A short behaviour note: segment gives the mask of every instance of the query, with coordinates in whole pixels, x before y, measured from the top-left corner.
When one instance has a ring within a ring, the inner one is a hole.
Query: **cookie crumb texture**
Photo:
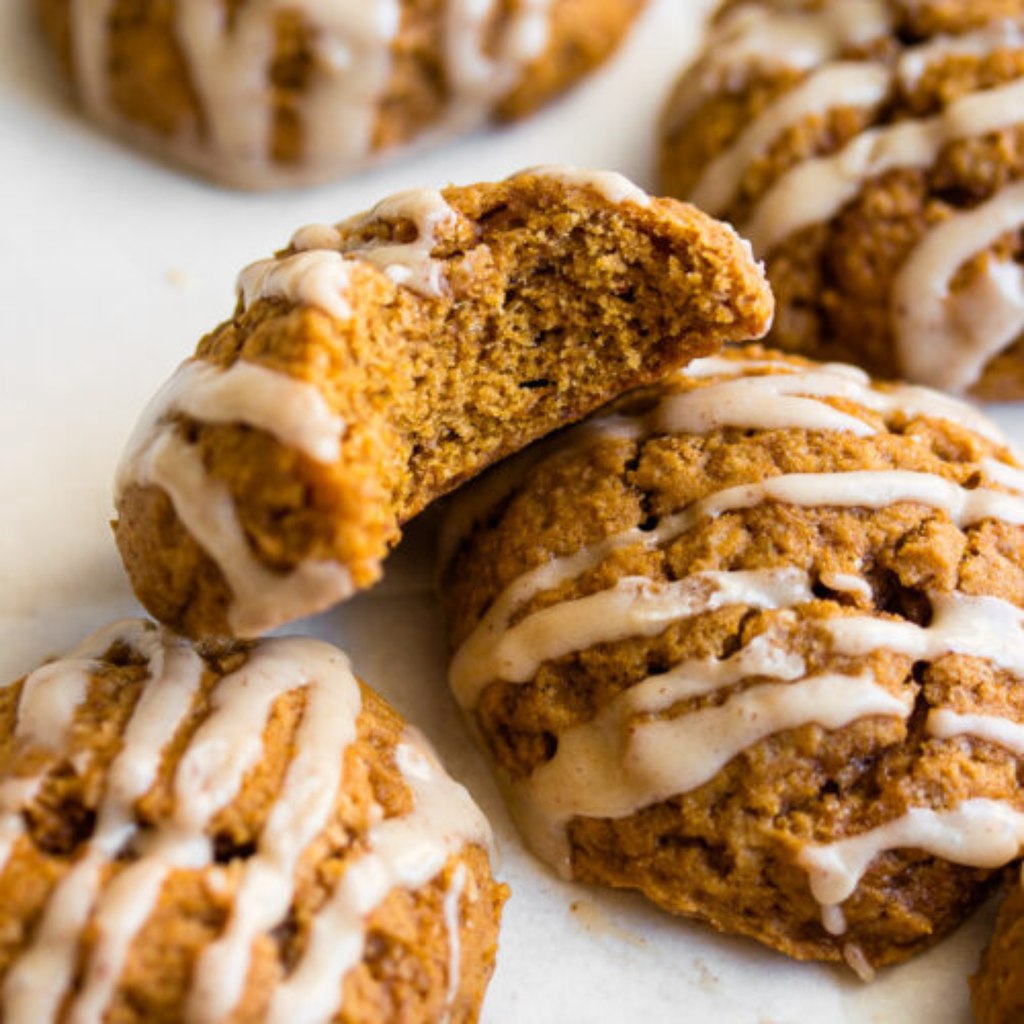
[[[1024,1019],[1024,878],[1015,883],[1001,908],[995,934],[983,957],[979,972],[972,979],[972,998],[977,1024],[1007,1024]]]
[[[612,54],[643,7],[644,0],[353,0],[265,2],[259,0],[37,0],[44,32],[62,59],[85,111],[105,127],[159,156],[233,187],[257,189],[303,185],[346,175],[414,142],[434,140],[469,129],[492,117],[523,117],[573,84]]]
[[[489,464],[727,340],[760,336],[768,327],[773,304],[765,281],[744,243],[726,226],[675,200],[652,199],[617,174],[552,167],[532,170],[502,183],[403,193],[338,226],[310,226],[297,232],[289,249],[242,272],[237,314],[207,337],[146,413],[124,459],[118,486],[116,537],[137,595],[158,619],[191,635],[251,635],[329,606],[379,577],[381,560],[399,535],[399,525]]]
[[[536,853],[569,878],[640,891],[664,908],[761,941],[796,958],[847,962],[862,978],[934,942],[961,922],[1024,846],[1024,804],[1019,783],[1024,743],[1024,661],[1019,634],[1024,624],[1024,472],[993,426],[970,406],[920,387],[876,383],[851,366],[817,364],[754,347],[696,361],[661,385],[499,468],[452,500],[441,589],[450,621],[452,690],[492,758],[520,830]]]
[[[726,3],[713,23],[703,53],[679,81],[665,109],[661,129],[662,188],[734,223],[766,263],[779,308],[770,343],[813,357],[856,362],[877,374],[992,399],[1024,398],[1024,2],[1020,0],[759,0]]]
[[[356,681],[342,652],[326,644],[296,637],[251,644],[214,641],[195,646],[146,621],[128,621],[100,630],[71,654],[0,690],[0,1016],[6,1023],[183,1021],[310,1022],[475,1022],[492,969],[505,887],[494,882],[489,867],[489,829],[465,790],[447,776],[423,739],[371,690]]]

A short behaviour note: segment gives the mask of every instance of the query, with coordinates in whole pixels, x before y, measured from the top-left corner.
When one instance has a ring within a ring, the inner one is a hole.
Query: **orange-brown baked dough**
[[[523,117],[569,87],[613,54],[644,6],[644,0],[336,0],[36,0],[42,26],[71,78],[77,98],[90,117],[130,143],[226,185],[251,189],[290,187],[336,178],[382,160],[415,143],[427,143],[468,130],[492,118]]]
[[[330,605],[375,580],[403,522],[483,468],[623,393],[729,341],[761,335],[771,319],[772,298],[748,248],[730,228],[677,201],[650,198],[619,175],[547,167],[499,183],[401,194],[338,226],[304,228],[285,251],[242,272],[237,314],[207,337],[149,409],[126,453],[118,485],[116,538],[138,597],[158,619],[187,634],[251,635]]]
[[[463,788],[446,774],[424,739],[376,694],[354,678],[344,655],[331,645],[303,638],[192,644],[150,622],[124,621],[101,630],[67,656],[0,690],[0,1018],[7,1022],[102,1021],[117,1023],[227,1020],[274,1024],[308,1021],[379,1024],[475,1021],[493,968],[501,910],[508,890],[490,875],[488,825]]]

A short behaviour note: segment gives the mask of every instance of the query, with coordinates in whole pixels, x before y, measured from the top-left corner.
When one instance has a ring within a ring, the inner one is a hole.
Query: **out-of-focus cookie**
[[[210,0],[36,0],[43,27],[71,77],[80,102],[90,116],[115,133],[164,158],[234,187],[257,189],[308,184],[348,174],[412,143],[434,141],[469,129],[494,116],[505,119],[524,116],[576,82],[615,50],[642,8],[644,0]]]
[[[500,458],[726,341],[761,336],[769,325],[773,302],[761,271],[732,229],[677,201],[650,198],[620,175],[554,167],[534,169],[501,183],[403,193],[340,225],[303,228],[285,251],[242,272],[237,314],[206,337],[146,412],[126,453],[118,481],[116,538],[137,595],[157,619],[190,635],[252,635],[329,606],[379,577],[381,561],[406,522],[432,501]]]
[[[971,980],[973,1006],[978,1024],[1010,1024],[1024,1019],[1024,875],[1016,880],[1001,908],[994,936],[983,956],[979,971]]]
[[[344,655],[331,645],[303,638],[193,645],[146,621],[125,621],[100,631],[69,654],[0,691],[0,1016],[6,1024],[169,1021],[336,1022],[475,1022],[492,969],[505,889],[490,876],[488,825],[464,789],[446,774],[427,745],[384,701],[354,678]]]
[[[875,383],[851,366],[816,364],[752,347],[695,362],[660,386],[624,399],[617,408],[495,470],[453,501],[440,589],[450,618],[452,691],[492,757],[520,829],[534,851],[566,877],[639,890],[662,907],[753,938],[800,959],[845,960],[862,975],[905,958],[955,928],[990,888],[997,869],[1019,857],[1024,840],[1024,803],[1018,782],[1024,748],[1024,472],[993,426],[973,409],[925,388]]]
[[[992,398],[1024,398],[1024,2],[1011,0],[758,0],[726,4],[714,23],[704,52],[679,81],[666,108],[661,131],[661,176],[664,189],[734,223],[765,260],[779,307],[770,342],[810,356],[855,361],[875,373]]]

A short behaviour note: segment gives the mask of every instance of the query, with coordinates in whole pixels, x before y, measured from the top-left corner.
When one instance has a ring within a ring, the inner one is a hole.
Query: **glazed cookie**
[[[253,189],[302,185],[345,175],[415,141],[433,140],[468,129],[492,117],[522,117],[570,86],[616,50],[645,0],[270,0],[166,0],[142,4],[128,0],[36,0],[46,35],[59,53],[86,112],[105,127],[160,156],[229,185]]]
[[[767,285],[745,246],[729,228],[674,200],[651,199],[619,175],[550,168],[527,172],[504,183],[403,193],[336,227],[314,226],[297,232],[289,249],[242,272],[236,316],[207,336],[147,411],[126,454],[118,481],[116,537],[137,594],[157,618],[191,635],[251,635],[330,605],[379,577],[381,561],[404,521],[486,465],[727,340],[761,335],[773,309]]]
[[[455,652],[449,676],[455,696],[492,757],[521,831],[534,851],[567,878],[639,890],[662,907],[759,940],[796,958],[847,962],[862,975],[908,956],[954,928],[990,888],[994,871],[1019,856],[1024,840],[1024,802],[1018,782],[1024,748],[1024,473],[989,422],[959,402],[914,386],[876,384],[851,366],[816,364],[754,348],[703,360],[527,458],[500,468],[454,501],[441,584]]]
[[[383,700],[354,678],[344,655],[331,645],[302,638],[192,644],[140,619],[118,623],[93,635],[69,656],[0,691],[0,1017],[8,1024],[169,1021],[334,1022],[475,1022],[492,969],[505,887],[493,882],[489,862],[490,828],[466,792],[446,774],[427,745]]]
[[[972,996],[977,1024],[1010,1024],[1024,1019],[1024,875],[1020,875],[1001,909],[995,935],[983,958],[979,973],[972,978]]]
[[[679,82],[666,108],[662,126],[661,173],[665,190],[731,221],[765,260],[779,307],[771,342],[806,355],[855,361],[876,373],[991,398],[1024,398],[1024,0],[761,0],[724,6],[702,56]]]

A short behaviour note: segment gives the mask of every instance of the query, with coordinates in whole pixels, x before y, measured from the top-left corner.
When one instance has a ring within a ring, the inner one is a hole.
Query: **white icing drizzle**
[[[89,662],[79,662],[64,675],[57,674],[53,665],[43,666],[27,678],[20,695],[13,739],[29,742],[49,750],[56,750],[62,745],[76,709],[85,696],[90,676]],[[33,799],[44,780],[39,777],[10,778],[0,783],[0,873],[6,863],[17,841],[26,831],[20,810]]]
[[[1024,36],[1020,25],[1009,19],[999,19],[991,22],[975,30],[958,35],[941,35],[904,51],[899,60],[898,73],[901,83],[906,90],[913,90],[929,67],[953,57],[963,56],[985,58],[1003,49],[1024,47]]]
[[[85,698],[91,678],[98,664],[92,659],[76,659],[72,662],[62,661],[43,666],[29,675],[24,684],[18,707],[15,737],[48,750],[55,751],[60,749],[77,708]]]
[[[979,868],[996,869],[1016,859],[1024,846],[1024,814],[1002,802],[983,799],[962,802],[957,808],[939,811],[914,806],[901,816],[872,830],[824,845],[806,844],[798,855],[799,862],[807,870],[812,893],[823,907],[838,906],[851,896],[876,856],[884,852],[899,849],[916,849],[957,864]]]
[[[846,933],[847,929],[847,924],[846,919],[841,907],[837,906],[827,906],[822,908],[822,924],[826,931],[833,936],[840,936]]]
[[[939,739],[949,739],[962,736],[976,738],[1003,747],[1018,757],[1024,757],[1024,725],[998,716],[955,712],[946,708],[937,708],[930,711],[926,724],[929,735]]]
[[[841,376],[864,385],[871,384],[871,377],[861,368],[851,364],[836,362],[801,364],[786,357],[774,358],[749,358],[741,352],[734,357],[722,354],[694,360],[678,373],[688,378],[701,380],[716,376],[747,375],[762,371],[775,373],[812,372],[825,372]]]
[[[748,125],[732,143],[707,165],[688,197],[691,202],[715,216],[724,213],[737,196],[745,173],[752,162],[765,154],[784,132],[812,116],[825,114],[837,107],[875,108],[889,95],[893,76],[885,65],[863,62],[846,62],[840,61],[817,70],[770,105]]]
[[[234,502],[226,486],[208,475],[199,452],[172,429],[159,432],[134,467],[129,479],[141,486],[153,485],[165,490],[185,528],[216,563],[233,594],[227,622],[237,636],[256,636],[282,622],[329,606],[349,596],[354,590],[348,571],[337,562],[307,560],[286,574],[266,568],[253,552],[236,514]]]
[[[447,286],[441,261],[433,259],[432,252],[437,243],[440,228],[454,228],[460,217],[438,190],[418,189],[393,195],[378,204],[367,214],[341,226],[357,230],[375,222],[411,221],[417,230],[416,240],[408,243],[390,243],[374,242],[363,245],[347,245],[343,249],[346,256],[374,265],[397,284],[405,286],[426,297],[437,297],[446,293]]]
[[[838,592],[851,594],[869,601],[873,600],[873,591],[869,583],[859,575],[825,570],[820,575],[821,582],[827,587]]]
[[[459,215],[436,189],[416,189],[394,195],[377,204],[372,210],[335,226],[313,224],[298,230],[292,238],[293,253],[252,263],[239,276],[238,287],[244,309],[260,299],[275,298],[289,303],[311,305],[340,320],[347,320],[353,315],[348,297],[353,261],[371,264],[393,281],[429,298],[444,295],[447,289],[443,262],[432,257],[441,229],[456,224]],[[416,238],[408,243],[372,242],[361,244],[351,234],[378,222],[395,222],[410,221],[416,228]]]
[[[754,508],[770,501],[804,507],[831,507],[879,509],[902,503],[921,504],[946,513],[959,528],[967,527],[987,519],[995,519],[1016,525],[1024,524],[1024,500],[1016,496],[985,488],[968,489],[934,474],[902,470],[886,471],[855,471],[844,473],[810,473],[781,475],[758,482],[731,487],[695,502],[681,512],[664,518],[656,529],[647,533],[649,546],[661,545],[678,536],[705,518],[713,518],[726,512]],[[622,546],[626,539],[637,541],[632,531],[625,531],[603,542],[611,548]]]
[[[223,934],[203,951],[197,962],[186,1015],[197,1024],[210,1024],[228,1018],[242,996],[253,941],[286,917],[293,895],[293,880],[300,856],[330,823],[342,775],[342,760],[338,753],[354,742],[361,700],[358,686],[336,686],[333,680],[312,680],[300,729],[295,742],[296,753],[285,776],[280,795],[261,834],[255,856],[247,860],[232,913]]]
[[[930,626],[923,627],[911,622],[865,616],[845,616],[829,620],[824,627],[831,637],[834,650],[845,655],[861,656],[882,648],[922,661],[931,661],[951,653],[985,659],[1019,677],[1024,678],[1024,611],[1012,604],[994,597],[969,595],[959,592],[930,592],[933,617]]]
[[[806,575],[792,570],[774,570],[696,573],[679,582],[657,583],[641,577],[623,577],[611,588],[542,609],[510,626],[512,614],[534,592],[549,588],[542,582],[543,570],[557,563],[548,563],[517,581],[500,596],[457,651],[450,668],[449,681],[458,702],[465,708],[474,708],[485,686],[498,679],[521,684],[532,678],[542,663],[599,644],[635,637],[658,635],[674,622],[732,604],[743,604],[753,608],[789,607],[813,599]]]
[[[635,417],[609,413],[587,421],[500,464],[450,499],[439,542],[438,564],[444,568],[473,527],[520,485],[532,468],[551,458],[564,458],[608,439],[636,441],[658,434],[684,431],[702,433],[728,426],[746,429],[794,429],[848,431],[864,437],[879,432],[867,419],[839,410],[822,399],[846,399],[880,414],[889,422],[898,417],[908,420],[923,417],[953,422],[978,433],[997,444],[1006,445],[1005,437],[993,422],[967,403],[923,387],[902,384],[874,387],[866,373],[847,364],[827,363],[808,368],[780,359],[733,359],[719,356],[699,359],[665,380],[665,392],[652,409]],[[1024,470],[1017,484],[1008,483],[1000,461],[986,459],[982,465],[997,467],[988,474],[997,482],[1024,493]],[[679,393],[672,390],[677,383],[701,382],[703,386]]]
[[[494,0],[448,0],[445,9],[444,53],[448,80],[452,96],[452,108],[449,118],[457,124],[472,120],[481,113],[480,108],[503,96],[513,87],[522,68],[542,54],[548,42],[551,0],[525,0],[519,7],[510,26],[501,35],[496,56],[486,53],[486,31],[495,9]]]
[[[312,306],[339,320],[348,320],[353,312],[347,299],[352,267],[339,252],[316,250],[301,252],[255,262],[243,269],[238,278],[238,289],[244,309],[249,309],[258,299],[277,299],[288,303]]]
[[[846,942],[842,947],[842,953],[844,960],[862,982],[867,983],[874,981],[877,973],[868,960],[862,948],[855,943]],[[823,913],[828,909],[823,908]]]
[[[884,416],[888,421],[899,415],[909,420],[919,417],[943,420],[961,425],[1000,445],[1006,444],[1005,436],[991,420],[968,403],[925,387],[906,384],[873,385],[867,374],[855,367],[839,363],[827,363],[806,367],[780,360],[734,360],[723,357],[708,357],[693,362],[677,375],[682,379],[705,380],[710,377],[741,374],[717,386],[732,385],[718,393],[716,404],[725,404],[734,416],[733,407],[741,405],[747,410],[743,418],[731,419],[723,412],[716,418],[709,417],[705,426],[698,425],[675,428],[704,431],[727,425],[765,429],[788,426],[805,429],[850,429],[865,434],[874,432],[865,421],[848,422],[855,417],[828,420],[829,411],[815,414],[805,408],[806,416],[795,415],[789,420],[773,410],[782,408],[799,409],[794,403],[771,402],[774,395],[794,395],[817,398],[845,398]],[[770,371],[762,377],[751,375],[761,370]],[[737,387],[744,402],[736,402]]]
[[[32,802],[43,780],[30,777],[22,779],[10,779],[0,784],[0,872],[2,872],[19,838],[24,835],[25,827],[22,815],[22,809]]]
[[[888,127],[872,129],[862,133],[835,154],[803,162],[784,174],[761,198],[749,221],[740,229],[761,256],[768,254],[783,239],[806,227],[828,221],[856,196],[866,182],[896,168],[925,168],[931,166],[949,143],[1012,127],[1019,122],[1024,98],[1024,78],[998,87],[966,95],[952,102],[942,113],[928,119],[904,121]]]
[[[651,412],[635,421],[638,436],[683,432],[703,434],[727,426],[749,429],[798,429],[848,432],[860,436],[867,436],[878,432],[872,424],[854,415],[838,410],[820,399],[829,397],[860,399],[877,393],[844,377],[826,372],[742,377],[710,384],[693,390],[665,396]]]
[[[642,579],[624,578],[615,588],[536,612],[509,629],[513,614],[537,594],[581,575],[619,549],[635,545],[662,547],[703,520],[729,512],[754,508],[770,501],[804,507],[836,507],[882,509],[904,502],[921,504],[946,513],[959,528],[991,518],[1018,525],[1024,524],[1024,499],[987,488],[967,489],[933,474],[904,471],[863,471],[843,473],[816,473],[783,475],[719,491],[662,520],[654,530],[626,529],[572,555],[557,558],[523,574],[502,592],[457,651],[450,666],[449,682],[462,707],[472,707],[485,686],[500,677],[514,682],[529,679],[540,662],[595,643],[660,632],[673,620],[688,612],[678,599],[685,588],[708,574],[697,574],[665,589]],[[864,619],[865,630],[886,627],[918,629],[911,624]],[[792,587],[793,577],[774,569],[773,587]]]
[[[104,124],[110,120],[111,114],[106,85],[107,57],[107,36],[114,0],[77,0],[69,6],[70,36],[73,53],[74,69],[83,105]]]
[[[465,866],[461,861],[452,873],[444,899],[443,912],[449,947],[447,988],[441,1020],[441,1024],[447,1024],[459,990],[461,981],[461,944],[460,939],[461,917],[461,902],[466,883],[467,875]]]
[[[169,418],[180,413],[200,421],[217,424],[239,422],[270,433],[281,443],[298,449],[314,461],[329,465],[338,459],[344,423],[331,409],[319,389],[300,379],[247,360],[239,359],[229,367],[222,368],[201,358],[185,361],[147,405],[127,445],[118,470],[117,493],[121,493],[134,476],[137,464]]]
[[[628,202],[643,207],[650,205],[650,196],[623,175],[612,171],[583,169],[565,165],[547,164],[532,166],[521,171],[512,177],[534,176],[543,177],[570,186],[593,192],[610,202],[616,204]]]
[[[149,140],[191,166],[242,187],[276,187],[313,182],[365,166],[374,155],[376,122],[393,73],[392,49],[403,17],[403,0],[261,0],[232,10],[206,0],[179,0],[173,28],[202,111],[203,132]],[[508,18],[496,55],[485,55],[484,29],[498,12],[497,0],[449,0],[444,11],[441,43],[447,87],[447,108],[425,134],[436,137],[479,123],[513,86],[548,43],[551,0],[526,0]],[[303,150],[297,165],[276,164],[271,153],[275,116],[269,80],[276,49],[278,19],[283,15],[298,16],[306,27],[313,65],[307,88],[297,101],[296,114],[302,126]],[[107,124],[125,119],[112,108],[107,93],[110,0],[73,0],[71,11],[76,73],[85,107]]]
[[[316,1024],[334,1018],[341,1006],[341,978],[362,959],[365,940],[365,919],[397,885],[414,890],[442,871],[447,860],[468,841],[487,843],[490,834],[487,823],[464,789],[447,776],[420,735],[410,728],[395,751],[395,760],[414,796],[414,807],[405,817],[388,819],[370,829],[365,852],[347,868],[331,897],[311,922],[307,948],[289,976],[275,990],[268,1013],[267,1024]]]
[[[313,30],[310,39],[316,68],[301,107],[306,159],[312,172],[327,166],[357,166],[370,153],[378,101],[391,75],[390,44],[398,28],[398,0],[336,0],[329,4],[273,0],[240,8],[228,25],[227,9],[198,0],[183,0],[178,6],[176,31],[197,92],[202,99],[208,137],[205,143],[225,166],[270,171],[269,152],[274,113],[267,94],[268,73],[273,59],[279,14],[287,9],[298,13]]]
[[[202,663],[197,654],[183,641],[162,630],[148,630],[140,623],[125,623],[118,638],[140,652],[149,661],[149,678],[126,728],[122,747],[110,768],[106,792],[98,810],[93,835],[76,862],[51,893],[30,947],[10,967],[4,982],[0,1016],[11,1024],[29,1024],[54,1019],[72,979],[81,935],[100,892],[104,872],[135,834],[134,803],[153,786],[165,745],[170,742],[192,702],[202,674]],[[101,1020],[109,985],[90,972],[83,985],[82,998],[68,1012],[69,1024]],[[119,971],[127,944],[117,932],[116,923],[100,916],[101,938],[93,963],[101,965],[96,972]],[[59,660],[50,667],[54,701],[67,700],[59,715],[54,704],[54,717],[70,718],[82,697],[61,683],[62,664]],[[75,658],[66,667],[73,679],[83,671]]]
[[[773,683],[748,687],[729,697],[724,703],[663,718],[636,721],[637,716],[661,711],[693,694],[692,664],[685,673],[650,677],[609,703],[592,721],[560,734],[556,755],[517,787],[517,797],[530,810],[517,816],[528,841],[543,858],[569,874],[565,826],[574,817],[621,818],[649,805],[699,788],[742,752],[777,733],[811,724],[834,730],[873,715],[907,718],[913,702],[907,697],[898,697],[881,687],[870,674],[851,676],[826,673],[783,684]],[[727,683],[747,676],[724,671],[719,678]]]
[[[706,54],[687,81],[687,89],[678,93],[668,115],[669,130],[674,130],[684,124],[709,95],[722,90],[739,91],[755,72],[788,69],[809,71],[835,58],[845,51],[868,43],[886,34],[890,27],[889,5],[881,0],[845,0],[813,11],[802,8],[791,10],[767,3],[748,3],[737,6],[719,22],[705,48]]]
[[[995,482],[1024,495],[1024,470],[1018,467],[994,458],[989,457],[981,460],[980,465],[988,476]]]
[[[963,403],[924,388],[898,384],[882,391],[827,367],[817,371],[734,378],[682,393],[666,395],[652,411],[636,420],[635,437],[661,433],[705,433],[728,425],[748,429],[792,429],[846,431],[864,437],[878,432],[872,423],[837,409],[820,399],[846,399],[882,415],[889,421],[899,415],[911,420],[920,416],[958,423],[1001,443],[1002,437],[988,420]]]
[[[203,661],[186,641],[142,622],[126,622],[101,631],[21,693],[26,712],[47,723],[42,734],[54,738],[70,724],[81,699],[82,658],[99,658],[115,641],[129,646],[148,661],[148,674],[125,728],[121,747],[111,765],[93,833],[71,869],[53,889],[29,948],[11,965],[4,982],[0,1015],[11,1024],[33,1024],[56,1017],[73,983],[83,930],[90,924],[98,936],[83,967],[82,979],[64,1012],[69,1024],[102,1024],[133,942],[155,907],[165,880],[173,869],[210,869],[214,854],[210,831],[217,814],[235,799],[246,777],[264,755],[263,732],[278,698],[303,689],[305,700],[293,755],[253,856],[244,863],[229,920],[221,936],[201,953],[187,1000],[188,1020],[219,1021],[231,1015],[241,995],[254,939],[285,918],[294,897],[295,876],[302,854],[329,826],[340,793],[344,750],[354,740],[362,695],[344,654],[329,645],[303,638],[266,640],[252,648],[243,667],[219,680],[209,694],[209,711],[181,755],[173,780],[174,806],[170,821],[145,829],[136,821],[135,804],[154,786],[165,750],[193,710],[203,672]],[[467,842],[489,843],[489,829],[465,790],[447,777],[421,738],[409,730],[395,752],[395,763],[415,796],[415,807],[409,815],[380,821],[369,833],[366,852],[359,855],[314,923],[310,943],[295,972],[304,982],[275,997],[271,1019],[323,1021],[340,1009],[344,973],[361,958],[367,918],[395,886],[413,889],[432,879]],[[449,889],[460,893],[444,911],[451,941],[458,950],[459,900],[467,876],[461,861],[453,867]],[[359,913],[330,914],[355,891]],[[114,863],[129,848],[135,856],[117,869]],[[314,986],[308,986],[309,960],[319,972]],[[23,800],[32,799],[32,787],[23,787]],[[448,990],[458,992],[457,976]]]
[[[899,357],[904,371],[932,386],[960,391],[976,383],[989,360],[1024,334],[1024,265],[990,256],[982,273],[967,288],[953,294],[950,286],[955,273],[970,257],[994,244],[999,238],[1024,227],[1024,180],[1007,186],[981,205],[958,213],[929,229],[905,262],[893,286],[892,303]],[[1024,83],[1022,79],[1018,113],[1024,109]]]
[[[20,693],[12,739],[54,752],[60,751],[66,743],[76,711],[86,696],[90,680],[100,666],[98,660],[115,642],[135,639],[137,631],[135,624],[120,622],[98,632],[80,644],[64,658],[41,667],[27,677]],[[32,801],[45,780],[41,775],[0,780],[0,873],[17,840],[25,832],[21,811]]]

